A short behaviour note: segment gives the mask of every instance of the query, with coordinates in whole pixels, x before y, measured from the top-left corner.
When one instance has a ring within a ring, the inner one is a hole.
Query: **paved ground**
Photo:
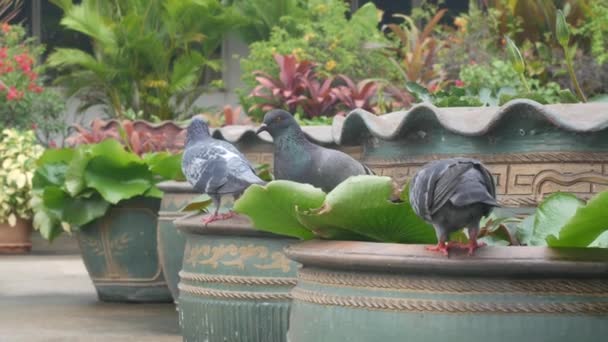
[[[95,291],[79,255],[41,254],[36,251],[32,254],[23,256],[8,256],[0,255],[0,342],[27,342],[50,341],[54,342],[91,341],[127,341],[132,342],[147,341],[172,342],[181,341],[175,308],[172,304],[111,304],[98,302]]]

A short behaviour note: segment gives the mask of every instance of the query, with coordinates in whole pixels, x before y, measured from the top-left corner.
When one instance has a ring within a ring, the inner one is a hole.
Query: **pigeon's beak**
[[[262,124],[258,129],[256,132],[256,134],[259,134],[264,131],[268,131],[268,128],[266,124]]]

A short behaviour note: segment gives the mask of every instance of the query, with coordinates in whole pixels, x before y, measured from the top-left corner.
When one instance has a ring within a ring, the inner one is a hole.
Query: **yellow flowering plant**
[[[4,129],[0,136],[0,223],[7,223],[11,226],[15,226],[17,218],[28,219],[32,217],[31,201],[32,179],[36,164],[36,160],[43,152],[44,148],[37,143],[35,135],[33,131],[21,131],[13,129]]]

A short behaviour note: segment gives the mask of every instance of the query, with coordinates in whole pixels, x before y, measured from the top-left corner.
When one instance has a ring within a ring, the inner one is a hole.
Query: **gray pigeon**
[[[182,170],[187,180],[198,192],[205,193],[211,197],[216,208],[215,213],[207,217],[203,221],[204,225],[216,220],[226,219],[234,216],[233,212],[223,215],[218,215],[222,195],[232,195],[236,201],[246,188],[253,184],[266,184],[255,173],[254,168],[244,156],[230,143],[212,138],[207,125],[201,118],[193,118],[187,129],[187,134],[182,163]]]
[[[373,174],[372,170],[343,152],[319,146],[309,141],[292,115],[284,110],[272,110],[265,115],[263,124],[256,133],[266,131],[273,137],[274,147],[274,175],[276,179],[290,180],[301,183],[306,183],[320,188],[326,192],[330,191],[347,178],[351,176],[369,174]]]
[[[438,240],[438,245],[426,248],[429,250],[441,252],[447,256],[448,248],[452,246],[463,247],[469,250],[469,255],[484,244],[476,242],[479,229],[479,223],[481,218],[488,215],[494,207],[498,206],[494,179],[488,170],[479,161],[467,158],[455,158],[435,161],[423,166],[411,180],[409,197],[412,207],[416,214],[434,226]],[[453,243],[446,244],[449,234],[465,227],[468,227],[469,243],[464,245]]]

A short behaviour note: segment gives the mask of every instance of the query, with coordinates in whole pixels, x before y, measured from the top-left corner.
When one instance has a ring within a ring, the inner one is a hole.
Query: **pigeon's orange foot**
[[[453,246],[457,248],[464,249],[468,250],[468,254],[469,256],[473,256],[475,251],[476,250],[486,245],[484,242],[479,242],[475,240],[476,241],[470,241],[467,243],[454,243]]]
[[[439,252],[445,255],[446,256],[448,256],[448,247],[449,247],[445,242],[443,243],[439,242],[436,246],[428,246],[427,245],[426,250],[435,252]]]
[[[206,225],[212,222],[221,220],[225,220],[233,217],[237,214],[231,210],[230,212],[222,214],[215,214],[209,215],[203,218],[203,224]]]
[[[237,215],[236,214],[234,211],[233,211],[229,211],[228,213],[222,214],[220,215],[222,220],[231,218]]]

